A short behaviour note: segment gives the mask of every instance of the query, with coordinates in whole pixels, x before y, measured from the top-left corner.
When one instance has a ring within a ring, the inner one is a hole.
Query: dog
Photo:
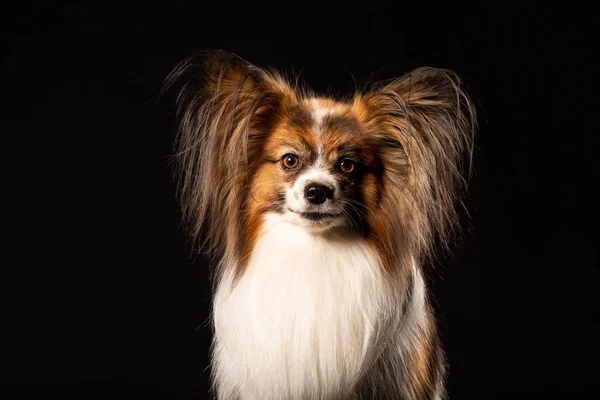
[[[392,81],[377,83],[343,100],[320,96],[274,70],[256,66],[224,50],[209,50],[180,63],[167,79],[167,86],[183,81],[178,100],[177,172],[183,215],[198,248],[204,249],[213,261],[214,292],[212,314],[214,333],[211,368],[214,391],[218,399],[443,399],[446,362],[422,270],[437,251],[451,245],[459,226],[456,207],[467,184],[465,169],[470,168],[476,124],[475,108],[455,72],[423,66]]]

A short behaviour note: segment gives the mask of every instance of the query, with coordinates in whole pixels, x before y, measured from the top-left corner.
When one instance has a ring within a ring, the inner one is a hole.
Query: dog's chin
[[[300,212],[289,209],[284,214],[284,220],[302,227],[311,232],[322,232],[327,231],[333,228],[344,226],[347,222],[341,212],[336,213],[314,212]]]

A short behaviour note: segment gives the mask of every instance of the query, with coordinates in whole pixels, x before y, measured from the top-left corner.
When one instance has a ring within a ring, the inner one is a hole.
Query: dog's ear
[[[278,74],[256,66],[231,53],[221,50],[208,50],[197,54],[180,64],[167,79],[167,86],[178,81],[184,82],[178,97],[179,141],[184,150],[197,143],[201,135],[205,144],[214,145],[221,154],[227,153],[234,157],[234,150],[243,151],[235,158],[249,161],[258,149],[256,145],[261,143],[277,118],[279,109],[285,102],[294,101],[295,94],[284,78]]]
[[[222,248],[225,240],[224,228],[241,229],[235,215],[242,207],[239,202],[247,197],[248,180],[259,161],[258,156],[279,115],[279,108],[295,96],[294,92],[280,75],[255,66],[235,55],[222,50],[209,50],[197,54],[177,66],[167,79],[166,86],[182,83],[178,98],[178,118],[179,122],[177,162],[180,194],[185,218],[190,225],[193,235],[197,237],[204,224],[208,229],[208,248]]]
[[[355,106],[370,136],[378,142],[385,171],[384,175],[390,196],[396,199],[403,198],[416,209],[403,218],[404,229],[418,233],[420,243],[414,245],[419,249],[432,249],[431,241],[435,236],[444,244],[449,244],[458,225],[455,205],[466,182],[463,176],[465,162],[470,168],[474,131],[476,124],[475,110],[457,75],[447,70],[425,67],[415,70],[386,84],[381,84],[356,97]]]
[[[368,122],[386,126],[385,132],[400,142],[404,147],[408,147],[413,141],[418,141],[432,151],[437,151],[444,155],[449,150],[454,150],[455,155],[459,155],[463,147],[470,144],[476,123],[475,110],[467,94],[461,86],[461,82],[457,74],[448,70],[426,67],[422,67],[384,85],[380,85],[364,96],[363,101],[366,106]]]

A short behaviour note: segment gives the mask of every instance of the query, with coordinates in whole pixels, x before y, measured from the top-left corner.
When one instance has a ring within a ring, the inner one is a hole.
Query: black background
[[[449,387],[450,399],[508,399],[593,398],[598,388],[598,323],[597,210],[597,66],[592,63],[597,49],[597,9],[564,3],[553,7],[529,7],[500,3],[468,6],[379,2],[336,6],[280,3],[272,8],[195,2],[193,7],[173,4],[37,4],[21,2],[2,6],[2,136],[3,258],[0,281],[2,298],[0,363],[4,366],[0,379],[5,390],[24,397],[49,396],[204,399],[208,390],[209,314],[210,295],[205,262],[192,256],[180,219],[170,167],[175,128],[173,92],[157,100],[162,81],[173,67],[195,49],[225,48],[255,63],[302,73],[303,81],[321,93],[347,94],[370,79],[388,79],[422,65],[454,69],[461,75],[478,103],[479,121],[475,170],[467,203],[471,214],[460,249],[429,271],[450,366]]]

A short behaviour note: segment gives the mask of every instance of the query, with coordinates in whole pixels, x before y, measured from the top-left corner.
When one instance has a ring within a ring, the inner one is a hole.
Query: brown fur
[[[284,189],[304,167],[302,163],[295,171],[285,171],[280,164],[281,157],[289,148],[306,160],[315,159],[317,128],[322,138],[324,155],[332,167],[343,156],[350,156],[366,166],[358,178],[345,177],[347,190],[356,192],[361,204],[349,218],[352,225],[376,248],[386,270],[400,282],[410,280],[412,262],[422,265],[434,253],[436,241],[446,249],[454,237],[457,226],[456,205],[465,183],[462,172],[472,153],[475,112],[456,74],[446,70],[420,68],[385,85],[381,84],[356,95],[348,103],[312,96],[292,86],[277,73],[258,68],[227,52],[213,51],[201,55],[204,60],[199,69],[195,59],[189,60],[178,67],[169,78],[168,85],[192,72],[180,94],[179,175],[184,217],[190,224],[192,235],[197,238],[206,231],[201,244],[225,266],[231,260],[242,260],[237,274],[241,274],[260,231],[264,212],[278,212]],[[439,392],[444,369],[443,356],[431,317],[431,326],[421,333],[422,340],[414,344],[412,352],[405,357],[403,367],[412,383],[409,390],[415,398],[426,399]],[[320,127],[316,127],[310,111],[315,106],[334,108],[336,113],[325,116]],[[385,374],[386,365],[379,365],[380,374]]]

